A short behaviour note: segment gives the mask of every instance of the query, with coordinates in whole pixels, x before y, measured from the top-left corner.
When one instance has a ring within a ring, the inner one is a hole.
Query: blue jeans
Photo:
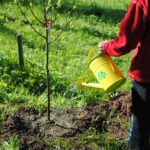
[[[133,80],[132,93],[132,114],[130,131],[128,144],[129,150],[150,150],[150,84],[145,84],[134,81]]]

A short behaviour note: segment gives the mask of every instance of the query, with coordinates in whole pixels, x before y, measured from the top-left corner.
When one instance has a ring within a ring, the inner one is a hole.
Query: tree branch
[[[50,17],[50,21],[51,19],[52,23],[56,23],[55,22],[57,18],[57,15],[58,11],[54,11],[54,12]],[[54,14],[54,15],[53,16],[53,14]]]
[[[38,18],[37,17],[33,11],[30,5],[29,6],[30,10],[32,14],[37,21],[43,25],[43,22]]]
[[[69,24],[71,22],[68,21],[62,30],[57,36],[51,43],[55,42],[62,34],[66,28]],[[71,11],[68,17],[68,19],[71,17],[73,10],[74,5],[76,1],[77,0],[74,0],[73,3],[72,8],[71,6]]]
[[[24,13],[19,3],[17,1],[17,6],[18,6],[22,14],[31,27],[38,35],[45,39],[47,38],[44,36],[39,32],[38,32],[28,19]]]

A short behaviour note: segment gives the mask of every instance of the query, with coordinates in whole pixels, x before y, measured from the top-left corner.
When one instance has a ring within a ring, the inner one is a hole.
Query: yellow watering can
[[[126,79],[121,72],[114,63],[110,56],[107,55],[102,53],[92,59],[91,60],[91,56],[98,47],[94,47],[88,54],[88,64],[89,62],[87,76],[87,81],[83,81],[85,80],[82,78],[79,79],[76,84],[77,84],[77,88],[79,88],[80,89],[85,87],[98,88],[107,92],[110,92],[116,89],[122,85],[126,80]],[[90,80],[90,75],[91,71],[92,71],[99,83],[91,83],[87,82]]]

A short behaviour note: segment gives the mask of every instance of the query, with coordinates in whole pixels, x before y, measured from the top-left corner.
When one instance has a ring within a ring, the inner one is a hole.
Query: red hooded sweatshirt
[[[130,78],[139,82],[148,83],[150,83],[150,32],[150,0],[132,0],[132,1],[124,18],[121,23],[118,37],[114,40],[109,42],[105,42],[104,49],[108,55],[115,56],[120,56],[130,52],[130,51],[134,49],[134,52],[129,73]]]

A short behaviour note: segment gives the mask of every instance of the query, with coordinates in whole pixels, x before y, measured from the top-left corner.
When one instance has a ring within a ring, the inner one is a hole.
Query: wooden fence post
[[[22,39],[22,35],[18,35],[17,37],[18,47],[19,61],[19,63],[20,67],[24,67],[24,61],[23,48]]]

